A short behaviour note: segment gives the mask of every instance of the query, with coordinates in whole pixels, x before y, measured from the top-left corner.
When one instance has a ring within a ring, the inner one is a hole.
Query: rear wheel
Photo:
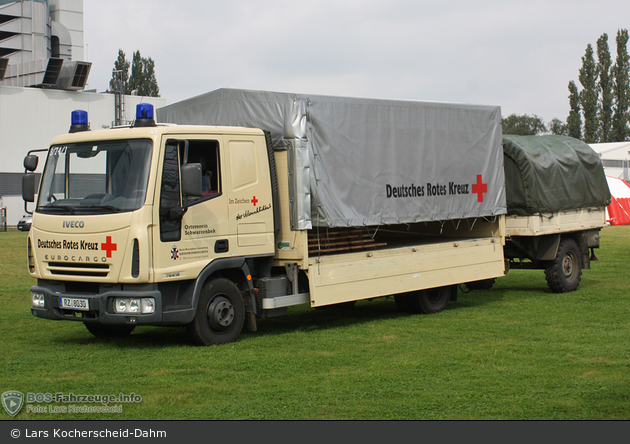
[[[546,281],[550,289],[555,293],[570,292],[576,290],[580,283],[582,270],[581,256],[577,242],[573,239],[569,238],[565,238],[560,243],[556,258],[548,264],[545,270]]]
[[[239,336],[244,325],[245,313],[244,301],[238,287],[228,279],[221,278],[210,281],[206,284],[201,292],[197,309],[193,322],[186,327],[192,341],[200,345],[218,345],[235,341]]]
[[[90,323],[86,322],[85,326],[90,333],[97,337],[122,337],[127,336],[135,329],[135,325],[107,325],[96,323]]]
[[[408,313],[421,313],[428,314],[440,312],[446,308],[451,298],[454,287],[451,286],[428,289],[397,295],[395,297],[396,304],[401,311]]]
[[[418,297],[418,304],[420,308],[420,312],[426,314],[436,313],[445,310],[451,298],[453,287],[449,286],[425,290]]]

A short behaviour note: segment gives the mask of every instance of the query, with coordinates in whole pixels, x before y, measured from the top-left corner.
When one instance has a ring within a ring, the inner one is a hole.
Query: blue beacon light
[[[136,119],[133,127],[147,127],[156,126],[154,118],[154,105],[147,103],[139,103],[136,108]]]
[[[76,110],[71,112],[71,122],[70,133],[85,131],[89,131],[88,115],[87,111],[81,110]]]

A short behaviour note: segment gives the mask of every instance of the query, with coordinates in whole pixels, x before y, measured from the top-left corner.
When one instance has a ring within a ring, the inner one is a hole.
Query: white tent
[[[624,180],[608,176],[607,177],[608,184],[611,194],[611,204],[607,206],[606,215],[606,221],[613,225],[630,225],[630,185]]]

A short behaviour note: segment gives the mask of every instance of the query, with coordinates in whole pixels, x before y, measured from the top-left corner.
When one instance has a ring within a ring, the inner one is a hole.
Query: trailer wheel
[[[451,286],[421,290],[409,293],[395,295],[395,301],[399,309],[404,312],[413,314],[420,313],[428,314],[440,312],[446,308],[451,298],[452,292],[457,290]]]
[[[579,285],[581,278],[582,268],[580,251],[576,241],[570,238],[564,238],[560,243],[557,255],[554,260],[549,262],[545,269],[545,274],[547,283],[552,292],[557,293],[570,292],[576,290]]]
[[[187,326],[188,333],[194,343],[201,345],[218,345],[235,341],[239,336],[244,325],[245,313],[244,301],[240,291],[234,283],[227,279],[221,278],[206,283],[201,291],[196,314],[192,323]]]
[[[87,329],[90,333],[96,337],[123,337],[127,336],[135,329],[135,325],[107,325],[96,323],[89,322],[83,323]]]

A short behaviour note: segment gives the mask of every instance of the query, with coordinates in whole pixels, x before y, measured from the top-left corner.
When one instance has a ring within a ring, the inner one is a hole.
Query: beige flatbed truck
[[[158,111],[163,120],[175,124],[156,124],[151,106],[140,104],[134,125],[90,132],[87,113],[75,111],[70,132],[52,140],[37,191],[35,185],[36,155],[26,156],[23,190],[25,202],[35,202],[32,227],[28,237],[28,270],[37,283],[32,288],[32,315],[46,319],[82,322],[93,335],[127,335],[138,325],[185,326],[194,342],[205,345],[233,342],[245,327],[255,332],[257,319],[283,315],[291,305],[328,306],[393,295],[402,311],[429,313],[441,311],[457,296],[457,284],[504,276],[505,206],[499,107],[286,95],[221,89],[207,97]]]

